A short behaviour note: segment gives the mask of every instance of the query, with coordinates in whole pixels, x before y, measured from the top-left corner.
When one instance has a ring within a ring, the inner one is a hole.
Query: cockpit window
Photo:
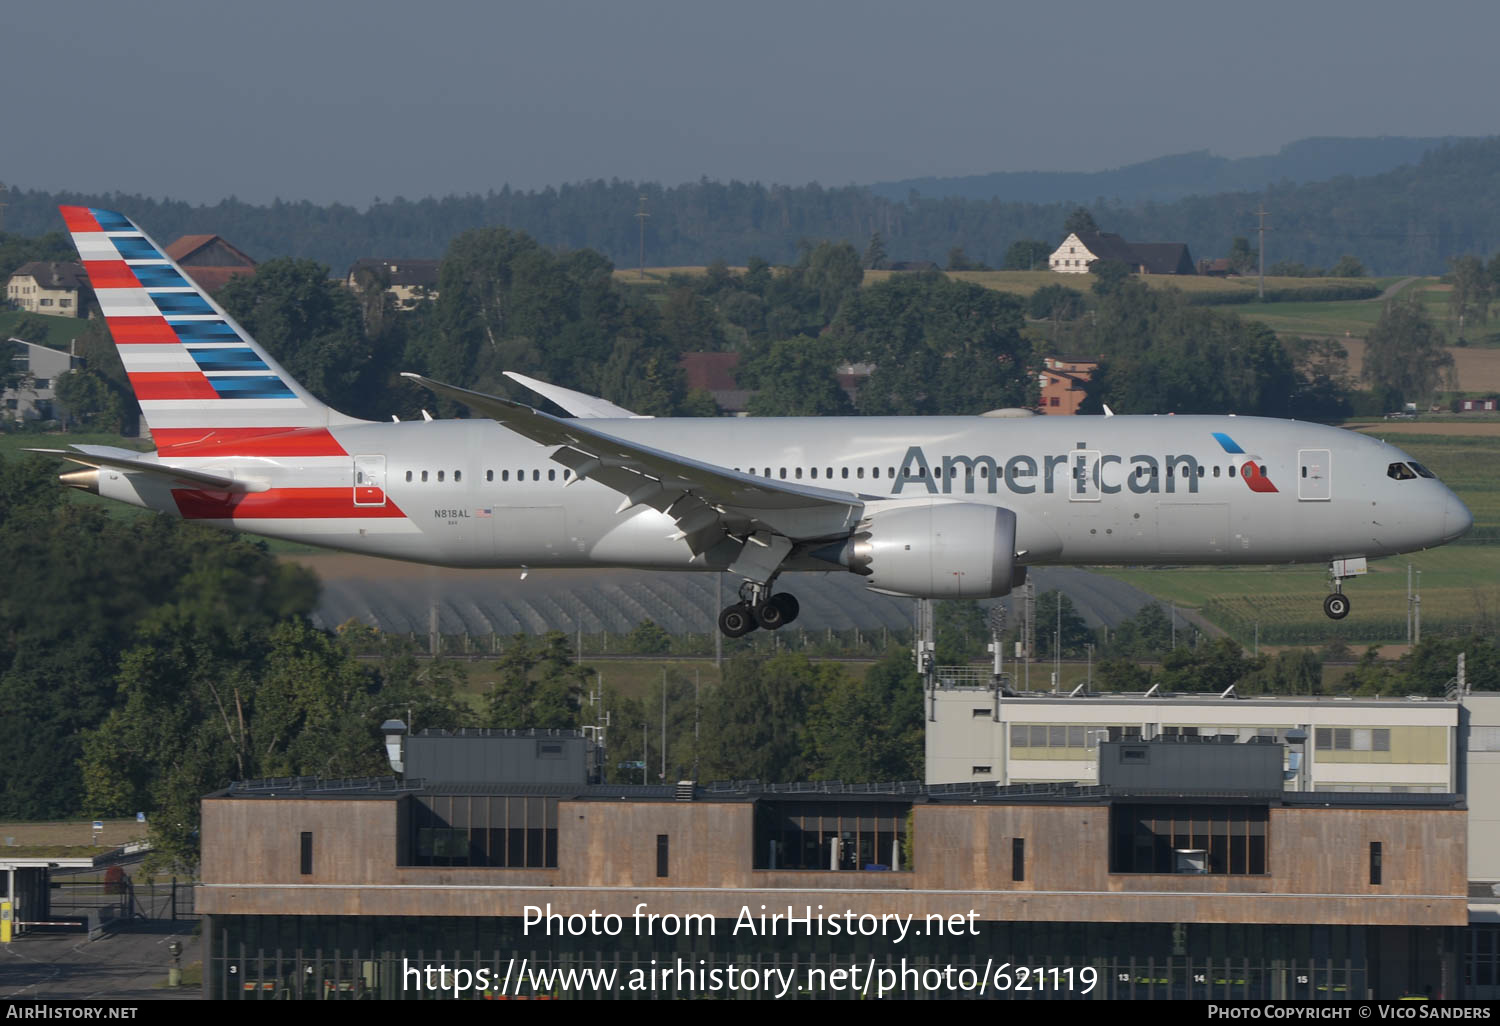
[[[1415,471],[1404,463],[1397,462],[1389,465],[1387,472],[1388,477],[1397,480],[1409,480],[1414,479],[1418,476]]]
[[[1434,479],[1435,475],[1421,464],[1411,461],[1408,465],[1419,475],[1424,478]]]

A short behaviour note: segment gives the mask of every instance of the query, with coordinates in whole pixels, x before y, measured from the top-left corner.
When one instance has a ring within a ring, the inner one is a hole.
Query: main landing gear
[[[722,610],[718,618],[719,629],[729,638],[738,638],[758,627],[768,630],[776,630],[794,621],[800,612],[800,605],[795,597],[788,593],[770,593],[770,583],[762,584],[746,581],[740,587],[740,601]]]

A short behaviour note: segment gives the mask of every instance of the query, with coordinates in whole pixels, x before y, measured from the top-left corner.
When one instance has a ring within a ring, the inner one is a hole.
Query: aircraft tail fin
[[[161,248],[122,213],[79,206],[61,206],[62,212],[143,414],[160,449],[199,441],[209,432],[240,438],[357,422],[332,410],[297,383]]]

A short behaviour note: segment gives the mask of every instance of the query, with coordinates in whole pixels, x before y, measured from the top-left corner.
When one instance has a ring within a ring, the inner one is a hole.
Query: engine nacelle
[[[969,503],[932,503],[877,511],[868,516],[843,551],[841,561],[853,571],[866,576],[869,587],[879,592],[926,598],[981,598],[1007,595],[1025,570],[1015,563],[1016,515],[1007,508]]]

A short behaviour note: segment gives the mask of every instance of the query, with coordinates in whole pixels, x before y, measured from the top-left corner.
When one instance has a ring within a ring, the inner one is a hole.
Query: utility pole
[[[1055,665],[1053,681],[1054,691],[1061,686],[1061,675],[1060,671],[1061,655],[1061,609],[1062,593],[1060,589],[1055,592],[1056,598],[1056,628]]]
[[[1407,598],[1406,621],[1406,638],[1408,645],[1412,645],[1413,633],[1413,592],[1412,579],[1413,569],[1412,564],[1408,563],[1407,568]]]
[[[661,760],[660,781],[665,783],[666,755],[666,737],[667,675],[665,666],[662,672],[661,726]]]
[[[647,196],[642,193],[639,197],[639,208],[635,215],[639,224],[639,260],[638,273],[640,278],[644,280],[644,234],[645,222],[650,216],[646,209]]]
[[[1416,573],[1416,590],[1414,596],[1414,618],[1413,645],[1421,645],[1421,609],[1420,582],[1421,572],[1419,569]]]
[[[1269,230],[1265,224],[1265,218],[1267,214],[1262,203],[1261,208],[1257,211],[1259,240],[1259,272],[1258,299],[1264,301],[1265,251],[1265,232]]]

